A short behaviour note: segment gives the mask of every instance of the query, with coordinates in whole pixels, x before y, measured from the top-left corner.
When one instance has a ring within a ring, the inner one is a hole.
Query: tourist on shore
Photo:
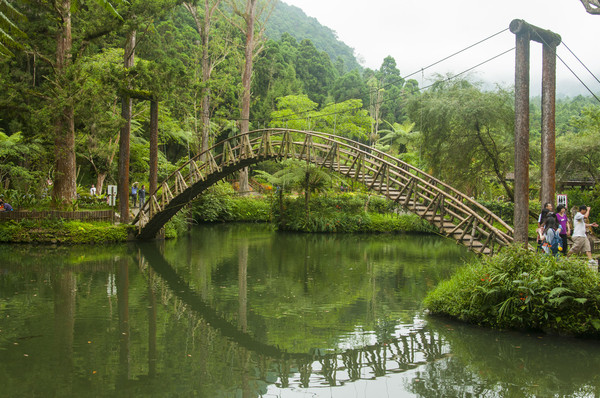
[[[545,242],[545,222],[547,218],[551,213],[549,209],[545,206],[542,211],[538,218],[538,228],[536,229],[537,251],[545,251],[543,246]],[[551,204],[547,203],[547,205],[549,204],[551,209]]]
[[[592,258],[590,243],[586,235],[586,227],[596,227],[599,225],[595,223],[586,223],[585,220],[589,215],[591,208],[584,205],[579,207],[579,212],[576,213],[574,217],[573,228],[573,246],[567,255],[578,254],[584,252],[588,258],[589,262],[589,265],[597,265],[597,261]]]
[[[552,214],[546,218],[544,222],[544,235],[545,241],[543,246],[545,253],[552,255],[557,256],[562,248],[561,246],[562,242],[560,235],[561,233],[561,227],[558,222],[557,217],[553,214]]]
[[[132,185],[131,194],[131,195],[133,203],[133,207],[136,207],[137,199],[137,187],[135,183]]]
[[[139,208],[141,208],[144,206],[146,193],[145,187],[143,184],[138,192],[139,200]]]
[[[552,213],[553,207],[552,203],[548,202],[546,203],[545,203],[540,214],[538,218],[538,227],[540,227],[543,223],[548,215]]]
[[[90,195],[92,196],[96,196],[96,192],[97,192],[96,188],[94,184],[92,184],[90,190]]]
[[[557,210],[556,216],[561,229],[560,236],[562,240],[562,253],[567,256],[568,248],[568,237],[571,233],[571,224],[568,216],[566,207],[563,205],[558,205]]]

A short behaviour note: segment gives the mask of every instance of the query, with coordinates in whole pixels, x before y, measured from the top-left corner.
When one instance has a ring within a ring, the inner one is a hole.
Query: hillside
[[[317,19],[308,16],[299,8],[279,1],[268,22],[266,29],[266,33],[267,37],[274,40],[278,40],[284,32],[287,32],[299,41],[306,39],[310,39],[318,50],[325,51],[334,63],[338,57],[344,60],[344,64],[347,70],[362,69],[355,56],[353,49],[338,39],[337,34],[329,28],[320,24]]]

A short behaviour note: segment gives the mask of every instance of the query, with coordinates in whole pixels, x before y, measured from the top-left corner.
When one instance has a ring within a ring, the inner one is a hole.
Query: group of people
[[[145,185],[141,185],[141,188],[137,189],[137,183],[133,183],[131,191],[130,196],[133,202],[133,207],[136,207],[136,205],[139,201],[139,208],[143,207],[146,198],[146,194]],[[96,196],[97,190],[93,183],[90,189],[90,196]]]
[[[598,227],[597,223],[585,223],[590,214],[591,208],[584,205],[580,206],[574,216],[572,225],[567,214],[567,208],[563,205],[559,205],[554,213],[552,203],[545,203],[542,211],[538,219],[537,239],[539,248],[548,254],[557,255],[561,252],[567,256],[574,254],[586,253],[590,265],[598,265],[591,255],[591,246],[586,233],[586,228],[591,227]],[[570,234],[573,244],[569,250],[568,246],[568,238]]]
[[[130,196],[131,196],[133,203],[133,207],[136,207],[137,202],[138,204],[138,198],[139,200],[139,208],[143,207],[145,200],[146,192],[145,187],[143,184],[138,190],[137,185],[138,184],[133,184],[132,187]]]

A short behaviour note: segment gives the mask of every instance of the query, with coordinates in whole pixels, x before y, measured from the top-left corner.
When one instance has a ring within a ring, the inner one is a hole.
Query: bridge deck
[[[151,193],[148,201],[133,221],[138,227],[139,239],[152,239],[171,217],[209,187],[226,176],[243,168],[269,159],[278,160],[289,158],[299,159],[333,171],[364,184],[367,188],[383,195],[431,223],[444,235],[453,239],[479,254],[492,254],[500,248],[513,242],[513,229],[497,216],[472,199],[430,175],[390,155],[346,138],[317,132],[282,129],[265,129],[227,139],[189,161],[165,180],[156,192]]]

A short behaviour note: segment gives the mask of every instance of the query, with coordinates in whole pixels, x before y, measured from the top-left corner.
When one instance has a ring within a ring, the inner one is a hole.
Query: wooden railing
[[[383,152],[349,139],[319,132],[284,129],[263,129],[230,138],[221,142],[187,162],[163,181],[155,192],[150,193],[149,199],[133,222],[138,228],[140,239],[152,238],[171,217],[208,187],[228,175],[246,166],[270,159],[294,158],[312,163],[352,178],[425,219],[438,228],[441,233],[454,239],[477,253],[493,254],[496,249],[513,242],[513,229],[499,217],[468,196],[421,170]]]

